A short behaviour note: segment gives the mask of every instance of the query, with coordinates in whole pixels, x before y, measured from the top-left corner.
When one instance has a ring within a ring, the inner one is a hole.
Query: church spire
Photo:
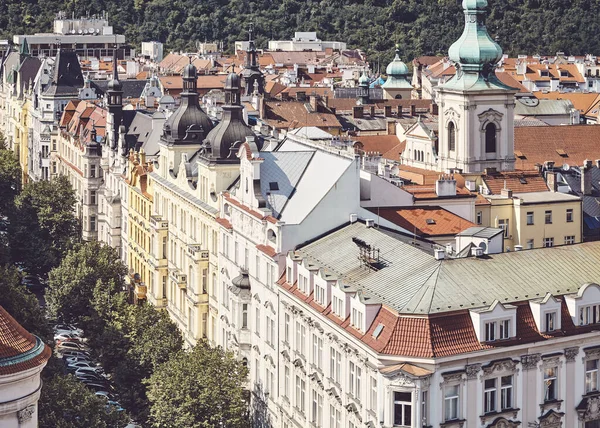
[[[254,91],[256,82],[258,82],[258,92],[263,95],[264,91],[264,77],[260,69],[258,58],[258,53],[256,49],[254,38],[254,24],[250,23],[248,31],[249,35],[248,44],[248,48],[246,54],[246,61],[242,75],[244,83],[244,96],[251,96]]]
[[[115,44],[113,55],[113,73],[112,78],[109,82],[106,94],[109,113],[112,115],[112,122],[111,149],[116,151],[119,137],[119,129],[122,121],[123,109],[122,101],[123,89],[118,77],[118,70],[117,47]]]
[[[488,4],[487,0],[463,0],[462,5],[465,17],[465,24],[463,32],[460,38],[449,48],[449,57],[456,65],[459,76],[462,72],[467,73],[477,73],[486,80],[492,73],[495,67],[502,57],[502,49],[490,36],[485,25],[485,15]]]

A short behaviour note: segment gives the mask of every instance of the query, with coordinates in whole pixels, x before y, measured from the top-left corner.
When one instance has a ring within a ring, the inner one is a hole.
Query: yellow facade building
[[[579,197],[563,193],[546,191],[514,194],[508,190],[499,195],[483,195],[485,202],[479,203],[476,208],[476,223],[484,226],[495,227],[504,229],[504,247],[506,251],[557,246],[578,243],[582,242],[582,201]]]
[[[153,243],[150,222],[153,200],[152,184],[148,177],[152,169],[152,164],[147,162],[144,150],[136,153],[130,152],[128,161],[127,178],[129,207],[128,212],[127,225],[128,241],[127,262],[129,269],[129,278],[133,301],[137,303],[144,302],[147,298],[147,286],[154,275],[154,267],[150,262],[151,247]]]

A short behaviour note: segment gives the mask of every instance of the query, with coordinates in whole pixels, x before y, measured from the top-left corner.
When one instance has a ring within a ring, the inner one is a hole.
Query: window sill
[[[488,423],[489,421],[501,416],[507,418],[513,418],[513,419],[517,417],[520,410],[519,408],[511,408],[509,409],[505,409],[498,411],[489,412],[484,414],[480,416],[481,423],[484,424]]]
[[[450,420],[440,423],[440,427],[443,428],[463,428],[467,420],[463,419],[452,419],[454,420]]]
[[[540,409],[541,411],[545,411],[549,409],[553,409],[560,410],[561,406],[562,406],[563,400],[557,399],[553,400],[549,400],[544,402],[545,403],[540,404]]]

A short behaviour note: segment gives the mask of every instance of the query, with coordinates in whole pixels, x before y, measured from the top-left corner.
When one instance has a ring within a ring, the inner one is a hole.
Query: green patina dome
[[[409,75],[409,70],[407,66],[400,58],[398,49],[396,49],[396,54],[394,60],[387,66],[386,70],[386,74],[389,76],[400,77]]]
[[[483,17],[487,4],[487,0],[463,0],[463,7],[465,15],[465,25],[464,30],[460,38],[449,48],[449,59],[458,64],[463,71],[481,71],[487,66],[495,64],[502,58],[502,49],[489,35],[483,21]]]
[[[359,86],[368,86],[369,84],[369,79],[364,70],[358,81]]]

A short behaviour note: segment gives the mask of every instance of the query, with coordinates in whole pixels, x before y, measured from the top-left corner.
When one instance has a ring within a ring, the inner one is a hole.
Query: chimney
[[[456,196],[456,181],[452,175],[444,175],[446,174],[440,176],[436,182],[435,189],[436,193],[438,197],[451,197]]]
[[[375,116],[375,105],[371,105],[370,108],[370,114],[371,118],[374,118]]]
[[[584,195],[591,195],[592,191],[591,175],[592,161],[586,159],[582,168],[581,169],[581,190]]]
[[[361,106],[354,106],[353,109],[353,117],[354,119],[358,119],[363,118],[363,107]]]
[[[509,189],[503,188],[505,189],[501,189],[501,196],[506,198],[511,199],[513,195],[513,191]]]
[[[410,104],[410,115],[411,117],[415,117],[416,115],[416,106],[414,104]],[[400,106],[399,108],[401,108]]]
[[[323,98],[325,107],[329,107],[329,96],[325,94]]]
[[[387,123],[387,135],[395,135],[396,133],[396,122],[393,120],[388,120]]]
[[[392,117],[392,106],[388,105],[385,105],[384,108],[384,114],[386,118]]]
[[[316,95],[311,95],[309,98],[310,105],[313,112],[318,112],[318,99]]]
[[[430,113],[433,115],[438,115],[438,105],[434,103],[433,102],[430,106]]]
[[[370,228],[374,227],[374,219],[365,219],[365,223],[366,227]]]
[[[544,167],[548,170],[552,170],[554,168],[555,162],[553,161],[545,161],[544,163]]]
[[[349,219],[350,223],[354,223],[356,222],[358,218],[357,214],[350,214]]]
[[[443,249],[439,249],[439,248],[434,250],[434,256],[436,260],[441,260],[445,259],[445,250]]]
[[[550,171],[548,171],[546,175],[546,179],[549,189],[553,192],[557,192],[558,188],[557,178],[556,176],[556,172]]]
[[[139,154],[139,161],[140,165],[145,166],[146,164],[146,154],[144,150],[142,149],[140,149]]]

